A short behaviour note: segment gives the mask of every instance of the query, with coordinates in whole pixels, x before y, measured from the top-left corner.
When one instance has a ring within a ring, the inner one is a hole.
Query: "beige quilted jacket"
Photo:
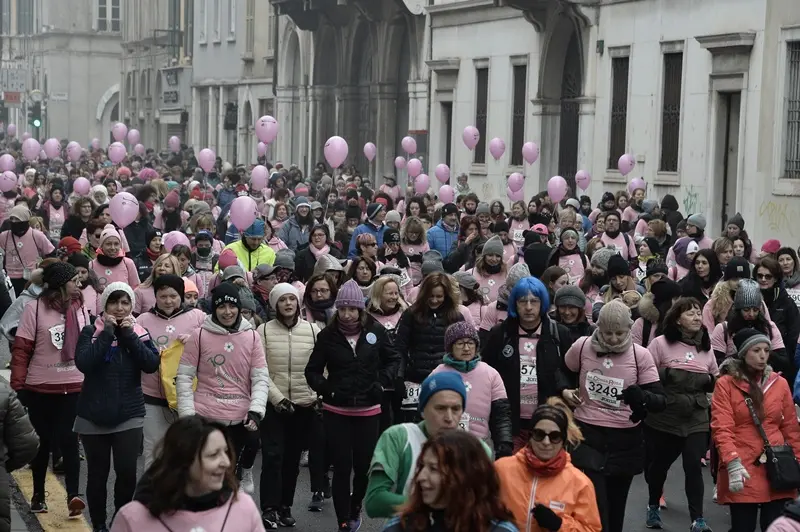
[[[264,348],[270,376],[268,402],[274,406],[285,398],[300,406],[310,406],[316,401],[317,395],[307,384],[304,372],[320,331],[318,326],[302,319],[290,330],[276,319],[268,322],[258,327],[257,332]]]

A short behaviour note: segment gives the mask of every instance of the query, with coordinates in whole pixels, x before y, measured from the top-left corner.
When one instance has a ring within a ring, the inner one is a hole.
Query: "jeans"
[[[691,521],[703,516],[703,508],[704,486],[701,460],[704,456],[708,445],[708,433],[704,432],[691,434],[686,437],[677,436],[653,429],[645,425],[644,429],[648,453],[648,463],[646,471],[647,482],[649,487],[649,505],[657,506],[662,495],[668,472],[671,466],[678,457],[682,456],[685,481],[685,489]]]
[[[598,507],[602,523],[602,532],[622,532],[623,528],[627,498],[633,478],[632,476],[612,476],[589,470],[584,470],[584,472],[594,485]]]
[[[293,414],[283,414],[276,412],[272,405],[268,405],[261,426],[262,466],[260,481],[260,500],[262,512],[283,507],[291,507],[293,503],[299,471],[300,456],[303,450],[309,447],[309,442],[324,441],[321,416],[311,407],[296,407]],[[309,452],[309,470],[312,493],[324,491],[325,459],[324,452]]]
[[[114,494],[115,514],[123,506],[132,500],[137,481],[137,460],[142,431],[141,427],[120,432],[81,436],[86,457],[87,467],[87,499],[91,521],[95,527],[107,523],[107,484],[111,466],[112,454],[115,475]]]
[[[63,458],[66,491],[70,498],[79,494],[79,476],[80,464],[77,435],[72,431],[76,415],[76,410],[79,393],[61,394],[50,394],[25,391],[24,396],[30,420],[40,439],[39,450],[31,465],[34,493],[45,496],[45,481],[51,449],[59,447]]]
[[[240,424],[228,426],[227,434],[231,441],[232,441],[237,462],[236,467],[236,477],[241,480],[241,475],[242,469],[248,469],[252,468],[259,448],[259,430],[251,431],[245,428],[244,424]]]
[[[781,499],[765,503],[734,503],[729,505],[731,520],[731,525],[730,532],[754,532],[758,521],[762,532],[766,532],[772,522],[782,515],[784,506],[787,502],[791,502],[791,499]],[[760,520],[759,517],[759,508],[760,510]]]
[[[155,447],[164,436],[169,426],[177,420],[178,416],[176,412],[167,407],[149,404],[145,403],[146,414],[143,427],[143,444],[144,470],[146,471],[152,463],[154,459],[154,451]]]
[[[323,411],[323,418],[327,442],[334,468],[332,487],[333,500],[338,524],[357,518],[360,513],[363,499],[366,493],[369,467],[378,438],[380,415],[366,416],[346,416],[327,411]],[[351,474],[352,476],[352,495],[351,492]]]

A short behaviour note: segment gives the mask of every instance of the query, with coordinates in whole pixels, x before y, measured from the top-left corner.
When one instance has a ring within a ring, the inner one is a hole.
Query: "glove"
[[[533,516],[540,528],[554,532],[560,530],[562,524],[562,520],[555,512],[541,504],[536,504],[532,512]]]
[[[727,469],[729,478],[728,481],[729,488],[732,493],[737,493],[744,489],[744,483],[751,478],[749,473],[743,465],[740,458],[736,458],[727,464]]]
[[[645,392],[637,385],[632,385],[625,389],[624,389],[620,397],[626,404],[630,406],[632,413],[629,418],[632,423],[637,423],[645,419],[648,414],[645,403]]]
[[[316,401],[313,406],[315,413],[321,415],[323,410],[323,402],[322,397],[318,397]]]
[[[294,413],[295,409],[294,403],[292,403],[288,398],[284,398],[274,407],[277,413],[290,415]]]
[[[253,421],[256,425],[256,427],[260,427],[261,420],[261,416],[258,414],[254,412],[250,411],[248,411],[247,416],[247,421]]]
[[[513,448],[512,444],[506,442],[498,443],[495,449],[496,459],[499,459],[505,457],[511,456],[513,453]]]

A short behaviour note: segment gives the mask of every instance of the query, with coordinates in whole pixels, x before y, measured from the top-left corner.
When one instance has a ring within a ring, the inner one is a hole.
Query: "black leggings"
[[[362,417],[356,416],[346,416],[327,411],[323,411],[323,420],[334,469],[332,488],[333,501],[338,524],[358,517],[367,488],[369,466],[378,438],[380,415]],[[352,476],[352,495],[351,492],[351,474]]]
[[[681,437],[650,428],[645,425],[644,431],[648,456],[646,473],[646,477],[649,489],[649,505],[657,506],[662,495],[668,472],[670,468],[677,458],[682,455],[682,459],[685,479],[685,489],[691,522],[703,516],[703,508],[704,486],[701,460],[705,454],[708,442],[708,432],[703,432],[691,434],[686,437]]]
[[[731,523],[730,532],[755,532],[757,522],[760,522],[760,527],[762,532],[766,532],[772,522],[781,516],[784,507],[786,503],[791,501],[791,499],[781,499],[765,503],[737,503],[729,504]],[[759,508],[760,510],[760,520],[759,517]]]
[[[260,447],[259,436],[259,430],[251,431],[245,428],[244,424],[241,423],[228,426],[228,435],[234,446],[234,450],[237,461],[236,468],[236,475],[240,480],[242,469],[249,469],[253,467],[256,456]]]
[[[594,485],[598,507],[602,523],[602,532],[622,532],[628,495],[633,478],[633,476],[609,476],[596,471],[584,470],[584,472]]]
[[[94,527],[107,523],[107,486],[111,466],[112,456],[115,476],[114,491],[114,500],[115,514],[124,505],[132,500],[137,481],[137,465],[138,451],[143,432],[143,428],[135,428],[124,431],[106,434],[88,435],[81,436],[86,456],[87,468],[87,499],[91,521]]]
[[[23,396],[27,407],[30,420],[40,439],[39,450],[31,465],[34,493],[43,496],[45,492],[45,482],[50,454],[56,440],[63,458],[66,491],[70,498],[79,495],[79,478],[80,462],[78,448],[78,437],[72,430],[74,424],[79,393],[62,394],[56,393],[52,394],[24,391]]]

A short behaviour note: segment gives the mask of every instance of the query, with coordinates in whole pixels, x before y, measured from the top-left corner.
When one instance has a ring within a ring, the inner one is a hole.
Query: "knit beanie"
[[[490,207],[488,203],[484,202],[479,202],[476,209],[476,215],[481,214],[490,214]]]
[[[433,273],[445,273],[443,265],[441,261],[423,261],[421,268],[421,272],[423,277]]]
[[[508,233],[510,229],[509,224],[505,221],[501,220],[494,223],[492,227],[492,231],[496,234],[503,232],[504,232]]]
[[[693,214],[687,218],[687,225],[692,225],[698,228],[699,230],[704,231],[706,227],[707,222],[705,216],[702,214]]]
[[[749,263],[744,257],[737,257],[733,256],[726,266],[724,272],[724,280],[741,279],[745,279],[749,278],[751,272]]]
[[[587,300],[583,291],[577,285],[565,285],[556,292],[554,299],[554,304],[556,307],[563,306],[569,306],[584,309]]]
[[[647,261],[646,268],[646,277],[649,277],[657,273],[668,274],[668,269],[666,263],[659,259],[652,259]]]
[[[158,238],[163,238],[163,234],[160,229],[152,228],[146,232],[146,242],[145,240],[146,247],[150,247],[149,246],[153,239]],[[197,236],[194,241],[197,242]]]
[[[657,200],[651,199],[644,199],[642,203],[642,209],[645,213],[650,214],[654,211],[658,204]]]
[[[647,245],[652,255],[658,255],[660,250],[660,245],[658,241],[655,237],[645,237],[643,240]]]
[[[570,207],[571,205],[576,212],[576,213],[580,211],[580,202],[575,198],[571,198],[566,201],[565,206]]]
[[[473,290],[479,287],[479,283],[475,277],[471,274],[467,272],[463,271],[458,271],[453,274],[454,278],[460,287]]]
[[[653,296],[653,302],[661,315],[665,315],[667,310],[672,306],[672,301],[673,299],[681,296],[682,290],[678,283],[670,279],[663,279],[651,285],[651,292]]]
[[[395,222],[399,224],[402,220],[402,218],[399,212],[395,210],[392,210],[387,212],[385,219],[385,223]]]
[[[557,425],[562,435],[562,438],[566,440],[568,432],[569,421],[564,411],[560,408],[546,404],[538,407],[534,412],[531,418],[531,426],[533,427],[541,420],[547,420],[551,421]]]
[[[442,391],[453,391],[459,394],[462,399],[462,407],[466,407],[467,395],[466,387],[460,374],[456,372],[446,371],[429,375],[420,386],[419,402],[418,407],[420,412],[422,412],[430,399],[435,394]]]
[[[401,238],[400,231],[396,229],[389,227],[391,228],[386,229],[384,233],[383,240],[384,244],[401,244]]]
[[[215,311],[221,306],[226,303],[230,303],[236,306],[241,311],[242,305],[239,292],[236,286],[230,283],[222,283],[213,289],[211,294],[213,311]]]
[[[354,206],[348,206],[345,211],[345,215],[346,219],[356,219],[360,221],[362,216],[361,210],[358,206],[352,205]]]
[[[513,288],[521,279],[526,277],[530,277],[531,275],[529,268],[527,264],[523,262],[518,263],[513,265],[509,270],[505,283],[509,290]]]
[[[378,203],[372,203],[368,205],[366,213],[367,217],[370,221],[374,219],[384,208],[382,204]]]
[[[423,253],[422,256],[423,262],[431,261],[438,262],[443,262],[443,257],[441,253],[437,250],[430,250]]]
[[[253,294],[250,288],[245,286],[238,287],[239,295],[241,302],[243,310],[248,310],[254,313],[257,311],[257,307],[255,299]]]
[[[244,237],[265,237],[265,225],[264,221],[260,219],[256,219],[251,226],[246,229],[244,233]]]
[[[78,240],[71,236],[68,236],[61,239],[58,243],[58,249],[66,249],[68,255],[80,252],[82,248],[82,246]]]
[[[763,298],[758,283],[751,279],[741,279],[734,299],[734,309],[739,310],[749,308],[756,308],[760,309],[763,301]]]
[[[749,349],[755,345],[761,343],[765,343],[769,346],[771,346],[771,340],[762,332],[753,328],[744,328],[733,335],[733,342],[736,348],[738,357],[743,358]]]
[[[121,238],[119,233],[115,227],[111,224],[107,224],[104,228],[101,234],[99,241],[99,246],[102,248],[103,245],[108,238],[116,237],[121,243]]]
[[[781,248],[781,244],[779,240],[775,239],[767,239],[762,246],[761,251],[765,253],[771,254],[775,254]]]
[[[77,275],[76,267],[71,264],[63,262],[56,262],[45,267],[43,271],[43,281],[50,289],[59,289],[65,285]]]
[[[154,293],[156,296],[161,288],[172,288],[177,292],[182,302],[184,300],[185,292],[185,284],[183,278],[174,274],[163,274],[154,279],[152,284]]]
[[[164,203],[165,207],[176,209],[180,206],[180,197],[177,189],[176,189],[169,192],[164,199]]]
[[[611,192],[605,192],[602,196],[601,201],[601,205],[607,202],[612,201],[616,203],[616,199],[613,193]]]
[[[230,248],[226,248],[221,251],[218,261],[218,264],[220,271],[224,271],[224,269],[230,266],[238,264],[238,258],[234,251]]]
[[[726,225],[735,225],[741,230],[743,230],[745,226],[745,221],[740,213],[736,213],[735,215],[728,220]]]
[[[277,304],[281,297],[285,295],[293,295],[299,304],[299,294],[297,289],[289,283],[278,283],[271,289],[269,296],[269,301],[270,307],[277,312]]]
[[[97,308],[98,312],[105,312],[107,301],[113,293],[121,291],[127,294],[130,300],[132,308],[135,308],[135,295],[133,290],[127,283],[119,282],[114,282],[107,285],[106,286],[103,292],[100,296],[100,304]]]
[[[615,299],[603,305],[599,313],[599,318],[596,325],[603,331],[616,331],[626,329],[630,330],[633,324],[629,308],[621,300]]]
[[[503,257],[503,245],[502,241],[499,236],[493,236],[484,244],[482,252],[482,256],[495,255]]]
[[[338,293],[335,304],[337,308],[351,307],[363,310],[365,307],[364,297],[362,291],[357,282],[351,279],[343,284]]]
[[[578,231],[571,227],[567,227],[567,228],[562,229],[559,235],[559,240],[563,241],[565,237],[570,235],[570,234],[577,240],[579,240],[579,236]]]
[[[184,284],[184,295],[190,293],[197,293],[199,296],[199,292],[198,288],[194,282],[187,278],[183,278]]]
[[[88,270],[89,268],[90,261],[88,257],[82,253],[72,253],[69,257],[67,262],[73,266],[77,268],[78,267],[82,267]]]
[[[290,249],[282,249],[277,252],[273,264],[274,268],[281,268],[290,270],[294,272],[295,266],[295,256],[294,252]]]
[[[479,342],[479,339],[476,328],[462,320],[450,325],[445,332],[445,352],[450,353],[454,343],[462,339],[472,339],[478,346]]]
[[[609,261],[613,256],[618,255],[615,249],[609,248],[601,248],[594,252],[590,261],[591,266],[607,271],[608,267]]]
[[[621,275],[630,276],[630,271],[629,264],[620,254],[615,254],[608,260],[607,271],[607,275],[609,279]]]

